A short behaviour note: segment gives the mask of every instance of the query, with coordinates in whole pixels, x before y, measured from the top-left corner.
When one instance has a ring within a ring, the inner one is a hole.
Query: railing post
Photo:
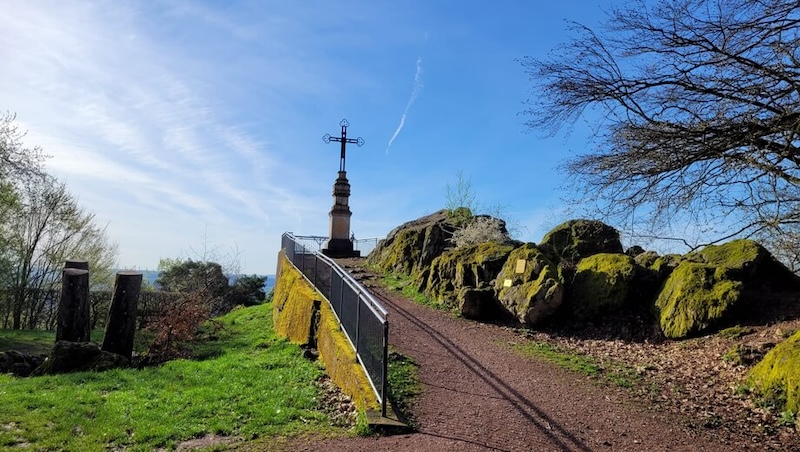
[[[359,340],[360,336],[361,324],[360,320],[361,304],[361,295],[353,290],[354,295],[355,293],[357,306],[356,313],[356,325],[355,338],[356,358],[356,362],[359,362],[360,344]]]
[[[388,321],[383,321],[383,346],[382,355],[383,353],[382,362],[382,376],[381,380],[382,384],[381,393],[381,406],[382,416],[386,418],[387,411],[388,374]]]

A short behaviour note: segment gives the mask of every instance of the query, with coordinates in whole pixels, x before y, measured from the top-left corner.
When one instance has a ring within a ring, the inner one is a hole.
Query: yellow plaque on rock
[[[505,279],[503,285],[505,287],[511,287],[512,285],[512,280],[510,279]]]
[[[519,259],[516,263],[516,273],[519,274],[523,273],[525,270],[526,262],[527,261],[523,259]]]

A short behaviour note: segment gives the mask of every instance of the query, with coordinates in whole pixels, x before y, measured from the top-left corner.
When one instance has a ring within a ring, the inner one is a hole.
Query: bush
[[[455,231],[451,239],[457,248],[460,248],[472,246],[487,242],[494,242],[502,244],[509,243],[511,239],[505,227],[505,223],[501,220],[492,217],[484,216],[477,216],[470,222],[461,228]]]

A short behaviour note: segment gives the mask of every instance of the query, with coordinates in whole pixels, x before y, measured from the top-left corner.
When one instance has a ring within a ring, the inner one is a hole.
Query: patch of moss
[[[751,240],[739,239],[719,245],[709,245],[698,251],[687,255],[687,259],[698,261],[715,266],[721,266],[740,269],[744,267],[758,262],[765,257],[767,251],[759,244]]]
[[[632,290],[631,286],[636,273],[636,265],[633,258],[624,254],[601,253],[593,255],[583,259],[579,262],[573,280],[568,289],[568,298],[573,313],[577,319],[586,320],[598,315],[616,311],[625,305]]]
[[[447,305],[456,303],[455,293],[465,287],[485,287],[496,278],[507,258],[514,246],[490,242],[485,242],[474,246],[450,249],[439,256],[432,262],[426,285],[426,293],[437,302]]]
[[[748,382],[757,394],[770,404],[781,410],[796,413],[800,411],[800,331],[768,352],[762,361],[752,368],[748,374]]]
[[[741,325],[737,325],[732,327],[726,328],[722,330],[717,335],[724,338],[733,339],[737,339],[752,333],[755,331],[753,328],[745,327],[739,326]]]
[[[581,258],[600,253],[622,253],[623,249],[619,237],[618,231],[612,227],[596,220],[577,219],[568,221],[557,226],[546,234],[541,241],[541,246],[551,248],[560,258],[572,262],[578,262]]]
[[[505,308],[520,321],[532,326],[544,321],[560,307],[563,300],[564,287],[561,269],[551,261],[547,254],[541,251],[535,244],[527,243],[513,250],[508,257],[502,269],[496,278],[495,289],[498,299]],[[517,266],[522,261],[521,268]]]
[[[660,327],[667,338],[682,338],[702,332],[722,319],[741,298],[742,282],[729,279],[725,268],[687,261],[683,261],[670,275],[656,301],[656,306],[660,312]]]

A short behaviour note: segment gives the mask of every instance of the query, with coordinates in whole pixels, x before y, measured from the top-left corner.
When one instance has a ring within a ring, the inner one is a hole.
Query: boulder
[[[637,291],[635,285],[635,279],[641,272],[637,271],[637,266],[633,258],[625,254],[600,253],[581,259],[577,266],[575,274],[567,289],[567,300],[572,313],[577,320],[586,321],[605,314],[613,313],[622,309]]]
[[[400,273],[410,275],[417,275],[432,263],[434,259],[446,250],[452,247],[450,239],[457,226],[455,220],[449,215],[447,210],[441,210],[437,212],[403,224],[390,232],[385,239],[380,241],[376,247],[368,256],[367,263],[375,266],[384,272]]]
[[[581,259],[599,253],[622,253],[623,249],[617,229],[596,220],[577,219],[568,221],[556,227],[547,233],[542,240],[540,247],[548,249],[561,259],[576,263]]]
[[[466,247],[454,248],[444,252],[433,261],[427,273],[427,281],[419,286],[435,301],[448,306],[456,306],[463,307],[465,303],[464,293],[471,293],[463,289],[483,289],[491,286],[513,249],[512,245],[489,242],[485,242],[480,244]],[[467,313],[470,318],[478,318],[475,313]]]
[[[14,350],[10,350],[5,352],[0,352],[0,374],[4,374],[9,373],[18,377],[27,377],[38,367],[45,361],[46,356],[42,355],[33,355],[24,353]]]
[[[118,368],[122,368],[130,366],[130,361],[123,356],[101,350],[97,344],[86,342],[57,341],[50,354],[41,366],[39,366],[31,375],[44,375],[88,371],[103,371]]]
[[[680,338],[709,332],[713,329],[746,322],[756,313],[764,310],[765,306],[759,300],[764,300],[764,294],[778,290],[796,290],[799,279],[760,245],[750,240],[736,240],[722,245],[711,245],[692,253],[687,254],[666,280],[656,302],[662,332],[669,338]]]
[[[760,395],[766,398],[772,403],[782,408],[782,411],[796,413],[800,412],[800,330],[786,340],[775,347],[755,366],[748,372],[748,381]]]
[[[502,312],[496,299],[494,289],[490,287],[482,288],[464,288],[459,291],[457,298],[460,315],[465,318],[476,320],[489,320],[499,318]]]
[[[523,323],[533,326],[541,323],[550,317],[562,304],[564,293],[564,287],[558,266],[543,252],[535,244],[529,243],[516,248],[512,251],[497,278],[495,284],[495,290],[502,307]]]

